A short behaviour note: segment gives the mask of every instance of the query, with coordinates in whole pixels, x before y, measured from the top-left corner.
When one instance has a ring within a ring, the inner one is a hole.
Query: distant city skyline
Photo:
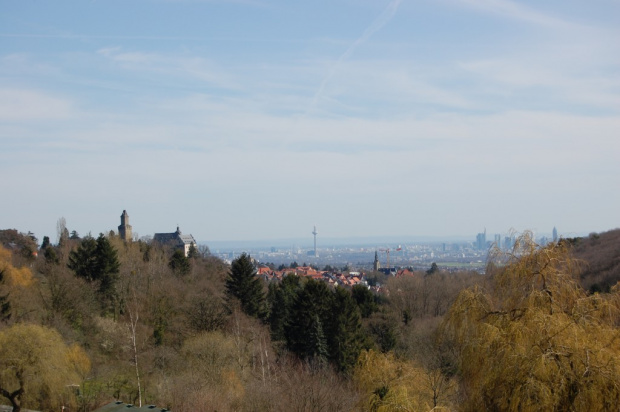
[[[360,235],[356,236],[338,235],[332,233],[327,229],[328,236],[319,236],[317,225],[312,225],[309,237],[299,234],[286,237],[277,237],[267,233],[263,233],[264,237],[253,237],[232,239],[228,238],[218,239],[202,239],[198,236],[194,236],[199,244],[219,244],[240,245],[247,244],[267,246],[289,246],[293,244],[300,246],[309,247],[317,250],[330,245],[388,243],[395,244],[409,242],[439,242],[448,241],[471,242],[475,244],[486,244],[488,240],[486,236],[480,239],[481,232],[476,232],[469,234],[439,234],[435,233],[425,234],[398,234]],[[488,235],[497,241],[497,235],[501,239],[513,233],[519,234],[527,230],[532,232],[538,237],[543,236],[553,239],[557,237],[568,237],[583,236],[593,232],[602,232],[616,228],[611,228],[600,231],[593,231],[575,232],[558,230],[553,224],[549,229],[538,230],[529,228],[520,230],[513,227],[500,231],[488,231]],[[101,233],[106,233],[113,231],[123,236],[119,231],[120,226],[109,225],[109,227],[96,230],[79,230],[70,224],[69,220],[65,218],[67,229],[71,231],[75,230],[80,236],[90,235],[95,236]],[[163,228],[159,224],[157,231],[144,233],[134,223],[129,230],[135,238],[152,238],[154,234],[169,229],[172,225]],[[45,236],[49,236],[53,242],[57,235],[55,223],[53,233],[38,233],[34,230],[8,226],[1,229],[16,229],[24,233],[31,232],[41,240]],[[123,208],[121,218],[121,226],[130,214]],[[185,230],[188,233],[195,234],[190,223]],[[133,215],[131,222],[135,222]],[[483,233],[487,233],[486,226]]]
[[[347,246],[394,246],[404,244],[418,244],[467,243],[477,245],[476,233],[470,235],[424,236],[388,236],[334,237],[322,238],[317,235],[316,247],[318,251],[334,247]],[[274,239],[216,240],[198,240],[198,244],[204,244],[210,247],[234,250],[239,250],[251,247],[257,249],[268,249],[272,247],[283,249],[288,249],[295,247],[308,251],[314,250],[314,237],[297,237]],[[503,246],[505,237],[512,236],[517,236],[524,231],[506,231],[499,233],[492,233],[493,236],[499,235]],[[553,240],[553,228],[548,231],[533,231],[535,238],[539,239],[543,237]],[[592,232],[574,233],[565,233],[558,231],[558,237],[571,237],[586,236]],[[487,239],[485,246],[489,243]]]
[[[122,209],[130,214],[133,233],[142,236],[169,231],[178,226],[201,242],[308,237],[315,223],[322,238],[382,236],[474,236],[486,227],[490,236],[513,229],[548,233],[554,225],[563,234],[600,232],[620,227],[620,138],[620,2],[480,0],[406,0],[289,2],[284,0],[98,1],[59,0],[51,2],[8,1],[0,2],[0,189],[6,199],[0,207],[0,226],[56,239],[56,221],[64,216],[68,228],[82,235],[116,230]]]

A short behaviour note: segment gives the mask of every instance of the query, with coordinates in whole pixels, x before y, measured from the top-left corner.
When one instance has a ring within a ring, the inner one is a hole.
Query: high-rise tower
[[[314,236],[314,256],[317,257],[318,257],[317,248],[316,237],[318,233],[318,232],[315,225],[312,233]]]
[[[476,248],[479,250],[486,250],[487,246],[486,245],[486,227],[483,233],[478,233],[476,237]]]
[[[554,227],[552,233],[554,243],[555,242],[559,241],[558,240],[558,233],[556,227]]]
[[[127,210],[123,210],[123,214],[121,216],[121,224],[122,225],[118,226],[118,230],[120,238],[126,241],[132,239],[132,227],[129,223],[129,217],[126,211]]]

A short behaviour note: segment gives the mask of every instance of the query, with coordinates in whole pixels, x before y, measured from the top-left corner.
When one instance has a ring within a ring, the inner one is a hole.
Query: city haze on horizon
[[[620,188],[620,6],[619,2],[456,0],[425,1],[387,0],[374,2],[324,1],[297,4],[281,1],[151,1],[130,2],[4,2],[0,7],[0,189],[8,199],[0,210],[0,229],[14,228],[56,241],[56,221],[64,216],[68,229],[83,235],[116,230],[122,210],[126,210],[135,234],[141,237],[179,229],[203,243],[305,240],[311,245],[316,224],[318,249],[330,239],[462,238],[471,240],[486,228],[489,235],[528,230],[548,235],[555,226],[564,237],[619,228]]]

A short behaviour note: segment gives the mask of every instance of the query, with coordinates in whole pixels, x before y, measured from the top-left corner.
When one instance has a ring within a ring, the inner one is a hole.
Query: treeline
[[[154,404],[177,411],[329,411],[454,410],[604,410],[619,403],[620,295],[617,285],[604,294],[589,293],[578,284],[579,267],[571,256],[568,242],[538,248],[526,233],[508,255],[493,254],[485,276],[474,273],[418,272],[402,279],[372,274],[382,288],[378,295],[363,286],[333,289],[321,281],[291,275],[269,285],[257,276],[252,258],[244,254],[229,264],[193,249],[188,258],[173,249],[142,242],[124,242],[113,234],[81,237],[65,232],[56,246],[44,239],[37,255],[23,251],[37,242],[28,234],[18,243],[15,238],[0,251],[0,391],[8,402],[31,409],[88,411],[116,399],[135,404]]]

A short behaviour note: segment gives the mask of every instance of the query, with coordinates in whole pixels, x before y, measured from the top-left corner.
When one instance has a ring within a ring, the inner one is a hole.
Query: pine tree
[[[371,291],[365,285],[361,284],[357,284],[352,287],[352,296],[359,308],[361,314],[363,318],[369,318],[373,313],[378,311],[378,306],[375,301],[375,297]]]
[[[200,255],[200,254],[194,243],[192,243],[189,248],[187,257],[190,259],[195,259],[201,256]]]
[[[182,250],[177,249],[174,252],[169,262],[169,266],[175,274],[182,275],[186,275],[190,273],[191,267],[189,259],[185,255]]]
[[[48,246],[50,247],[45,248],[44,257],[45,257],[45,261],[50,264],[59,264],[60,260],[57,253],[56,254],[56,249],[52,246]]]
[[[97,241],[91,237],[84,238],[77,249],[70,252],[67,265],[76,275],[76,276],[84,279],[90,282],[98,280],[97,261],[96,248],[97,250]]]
[[[311,359],[318,355],[327,355],[327,351],[322,347],[323,343],[321,336],[325,336],[325,341],[330,342],[325,332],[325,326],[330,316],[332,294],[325,283],[311,279],[309,279],[295,300],[291,311],[290,320],[286,323],[285,330],[285,334],[288,348],[303,359]]]
[[[118,275],[120,267],[116,251],[107,238],[101,233],[96,240],[91,237],[84,238],[77,249],[70,252],[67,266],[75,272],[76,276],[83,278],[88,281],[98,283],[98,290],[103,306],[109,308],[115,304],[116,296],[116,284],[118,280]]]
[[[293,305],[298,294],[301,289],[300,277],[294,275],[286,275],[280,283],[271,283],[269,286],[268,300],[270,308],[269,321],[273,341],[285,340],[285,326],[290,320]]]
[[[100,281],[99,292],[109,298],[114,294],[115,286],[118,279],[118,275],[120,267],[116,251],[107,238],[102,234],[100,234],[96,242],[96,269],[97,277]]]
[[[331,359],[340,372],[349,373],[354,367],[362,347],[363,340],[363,336],[361,332],[361,322],[359,310],[349,291],[341,287],[337,287],[334,293],[331,310],[332,315],[329,319],[329,327],[327,336],[329,344]]]
[[[323,328],[323,323],[319,317],[318,313],[316,313],[311,318],[307,338],[305,352],[307,358],[319,363],[319,365],[326,363],[328,359],[329,355],[327,340]]]
[[[225,284],[227,295],[231,298],[237,299],[240,303],[242,311],[250,316],[259,318],[264,315],[265,303],[265,298],[263,290],[263,286],[260,278],[256,276],[256,270],[249,255],[244,253],[232,262],[230,271]]]

